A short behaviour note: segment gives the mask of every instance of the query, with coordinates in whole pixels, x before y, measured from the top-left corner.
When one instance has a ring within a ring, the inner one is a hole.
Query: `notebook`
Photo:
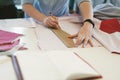
[[[85,61],[79,56],[75,53],[71,51],[65,50],[66,51],[59,50],[56,50],[52,51],[42,51],[38,52],[41,54],[36,53],[38,54],[17,54],[16,56],[18,63],[20,67],[21,73],[22,71],[22,75],[24,79],[25,80],[67,80],[84,79],[88,79],[101,78],[101,75],[89,64]]]

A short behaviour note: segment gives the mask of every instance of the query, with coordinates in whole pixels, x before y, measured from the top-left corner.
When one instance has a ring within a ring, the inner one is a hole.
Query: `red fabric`
[[[120,24],[118,19],[115,18],[113,19],[104,20],[101,22],[100,29],[101,30],[110,34],[116,32],[120,32]]]

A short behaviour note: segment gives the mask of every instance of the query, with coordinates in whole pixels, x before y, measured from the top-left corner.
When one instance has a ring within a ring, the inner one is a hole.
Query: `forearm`
[[[83,17],[83,19],[84,21],[88,19],[93,20],[93,11],[91,3],[88,1],[89,2],[84,2],[80,3],[79,8]],[[93,26],[94,22],[93,23],[92,25],[91,23],[87,21],[85,22],[84,23],[83,27],[90,28],[94,27],[94,24]]]
[[[89,19],[93,20],[93,11],[92,6],[90,2],[82,2],[81,4],[80,2],[79,8],[80,10],[84,20]]]
[[[39,21],[43,21],[46,17],[45,15],[41,13],[37,10],[30,4],[24,4],[23,7],[23,11],[24,11],[30,16],[35,19]]]

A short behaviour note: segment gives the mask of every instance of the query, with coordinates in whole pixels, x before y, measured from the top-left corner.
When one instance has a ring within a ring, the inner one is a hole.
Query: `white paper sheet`
[[[36,25],[33,19],[31,18],[18,18],[14,19],[4,19],[0,20],[0,27],[35,27]]]
[[[64,49],[68,49],[58,37],[49,29],[41,24],[38,24],[36,28],[35,27],[36,34],[38,38],[39,46],[42,50],[44,49],[45,50],[49,50]],[[77,17],[60,17],[59,20],[59,24],[61,28],[61,29],[72,35],[77,33],[80,29],[81,25],[80,23],[74,23],[70,21],[74,20],[74,22],[78,22],[80,20],[76,19],[80,17],[75,16]],[[99,46],[100,45],[93,37],[93,43],[96,45],[94,46]],[[85,47],[91,47],[89,44]],[[76,39],[73,39],[74,42],[76,42]],[[80,47],[83,45],[78,46]]]

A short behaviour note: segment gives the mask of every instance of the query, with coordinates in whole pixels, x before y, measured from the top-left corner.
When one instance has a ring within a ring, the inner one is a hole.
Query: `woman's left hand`
[[[80,44],[84,44],[81,46],[84,47],[89,43],[91,46],[92,48],[94,46],[92,40],[92,33],[91,33],[93,28],[91,24],[86,22],[81,28],[80,31],[76,34],[70,36],[69,38],[75,38],[76,36],[77,39],[75,45],[77,48]]]

